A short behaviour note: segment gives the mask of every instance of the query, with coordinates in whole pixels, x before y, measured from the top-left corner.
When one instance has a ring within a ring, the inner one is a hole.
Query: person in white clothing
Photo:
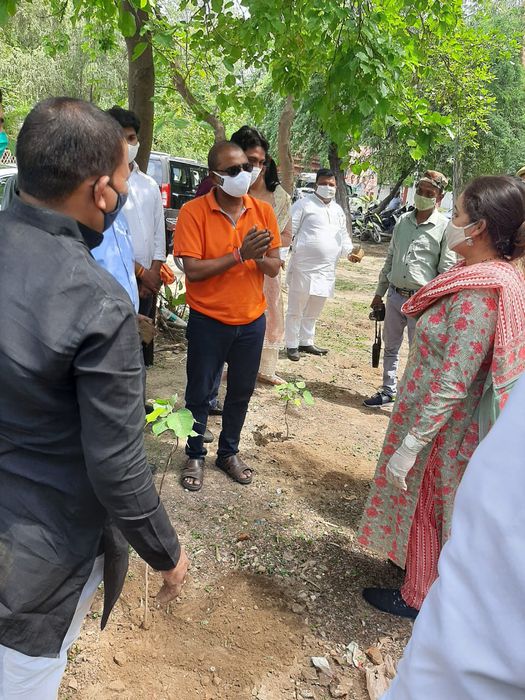
[[[325,355],[328,351],[315,345],[315,330],[316,322],[322,312],[326,299],[333,296],[335,287],[335,269],[339,257],[346,257],[353,261],[359,261],[358,257],[351,255],[353,246],[347,227],[346,217],[342,208],[334,200],[336,192],[336,177],[333,171],[321,168],[316,175],[316,192],[295,202],[292,208],[292,250],[288,263],[287,281],[288,287],[288,305],[285,322],[285,339],[288,358],[293,361],[300,360],[300,352],[316,355]]]
[[[473,455],[456,494],[450,538],[443,548],[439,561],[439,577],[432,586],[415,623],[413,634],[392,685],[382,700],[514,700],[525,698],[525,658],[524,653],[525,607],[523,603],[525,588],[525,550],[522,542],[525,529],[525,511],[523,507],[525,484],[524,456],[525,452],[525,376],[521,377],[495,425]]]
[[[160,193],[157,183],[149,176],[141,171],[135,160],[139,147],[138,134],[140,130],[140,120],[134,112],[116,106],[107,111],[123,128],[128,145],[128,155],[130,171],[128,182],[128,198],[123,210],[131,236],[135,257],[135,272],[138,281],[140,301],[139,314],[152,318],[154,298],[161,286],[160,269],[166,258],[166,242],[164,212]],[[145,350],[145,359],[146,365],[152,364],[152,353]]]

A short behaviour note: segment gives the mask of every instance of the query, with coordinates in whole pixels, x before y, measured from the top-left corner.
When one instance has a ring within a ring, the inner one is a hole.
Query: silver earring
[[[468,237],[467,239],[466,237],[466,244],[467,246],[472,247],[474,245],[474,241],[472,237]]]

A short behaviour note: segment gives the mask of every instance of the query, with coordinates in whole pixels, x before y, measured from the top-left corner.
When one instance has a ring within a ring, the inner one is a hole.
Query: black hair
[[[261,147],[264,151],[267,158],[267,163],[265,168],[264,177],[266,187],[269,192],[274,192],[280,183],[276,163],[268,154],[269,150],[269,142],[260,131],[255,128],[245,125],[231,135],[231,141],[239,145],[245,151],[252,148]]]
[[[264,150],[265,154],[268,154],[269,148],[269,144],[265,137],[255,128],[244,125],[237,131],[233,133],[230,140],[238,145],[245,151],[251,148],[260,147]]]
[[[106,111],[107,113],[115,119],[120,124],[122,128],[133,128],[137,134],[140,132],[141,122],[139,118],[133,111],[122,108],[118,106],[114,106]]]
[[[487,232],[495,249],[501,257],[511,260],[521,257],[525,252],[525,185],[519,178],[508,176],[483,176],[470,181],[463,193],[463,205],[472,223],[482,219],[486,221]]]
[[[336,175],[334,171],[330,169],[324,168],[320,168],[316,173],[316,183],[318,182],[321,177],[331,178],[332,177],[336,178]]]
[[[38,103],[26,117],[17,139],[16,152],[20,190],[42,201],[54,202],[64,200],[89,178],[112,174],[123,158],[123,135],[121,127],[108,115],[91,103],[68,97],[55,97]]]
[[[264,175],[265,184],[268,191],[275,192],[276,188],[280,183],[280,181],[276,164],[272,157],[268,157]]]
[[[224,140],[216,143],[213,145],[208,154],[208,167],[211,172],[218,169],[218,163],[220,156],[224,151],[229,150],[243,150],[238,144],[231,141]]]

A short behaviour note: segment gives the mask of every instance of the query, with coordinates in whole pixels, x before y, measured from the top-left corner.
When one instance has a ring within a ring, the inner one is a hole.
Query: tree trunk
[[[337,186],[336,199],[337,203],[341,206],[345,214],[347,223],[347,228],[350,234],[352,233],[352,221],[348,195],[348,189],[346,184],[345,173],[342,167],[342,161],[338,154],[338,149],[336,144],[332,142],[329,147],[328,155],[330,167],[335,173]]]
[[[123,0],[123,9],[134,15],[137,29],[134,36],[125,38],[128,56],[128,97],[129,109],[136,113],[141,122],[140,135],[139,134],[140,148],[136,160],[141,169],[146,173],[153,139],[155,74],[151,36],[149,32],[141,35],[142,28],[148,20],[148,14],[133,7],[127,0]],[[146,41],[147,47],[141,55],[133,61],[132,58],[136,45]]]
[[[279,164],[281,183],[284,189],[291,195],[293,194],[294,184],[294,165],[290,147],[291,135],[291,129],[295,115],[292,96],[287,96],[280,118],[278,130],[278,144]]]
[[[225,126],[218,116],[202,106],[191,91],[181,70],[177,63],[172,62],[171,67],[172,82],[175,88],[197,117],[210,125],[214,131],[215,139],[215,143],[226,140]]]
[[[400,189],[404,181],[408,176],[412,170],[412,167],[407,167],[400,175],[388,194],[379,204],[375,209],[374,207],[374,213],[379,214],[389,205],[397,191]]]

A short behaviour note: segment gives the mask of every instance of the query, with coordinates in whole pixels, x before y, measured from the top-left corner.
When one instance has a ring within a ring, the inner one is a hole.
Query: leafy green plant
[[[146,424],[151,426],[153,435],[157,437],[169,431],[176,437],[175,441],[172,445],[164,466],[161,482],[159,488],[159,495],[160,495],[164,481],[165,476],[170,466],[174,455],[179,446],[179,440],[198,435],[193,429],[194,421],[192,412],[185,408],[177,408],[178,396],[173,394],[169,399],[155,399],[152,405],[153,409],[150,413],[146,415]]]
[[[290,405],[300,407],[303,403],[308,406],[314,405],[314,399],[310,391],[307,389],[304,381],[297,381],[295,382],[290,382],[276,386],[275,390],[281,400],[285,403],[284,416],[286,431],[285,440],[289,439],[289,430],[288,413]]]
[[[168,285],[164,285],[164,299],[169,310],[175,313],[178,312],[179,307],[186,305],[186,295],[183,283],[179,280],[176,287],[175,294]]]
[[[152,433],[156,438],[169,431],[176,438],[172,444],[164,466],[158,492],[161,495],[165,477],[169,469],[174,455],[178,448],[180,439],[185,440],[189,437],[193,437],[197,435],[193,428],[194,420],[192,412],[185,408],[177,408],[178,396],[174,395],[167,399],[155,399],[152,404],[153,410],[146,417],[146,424],[151,425]],[[144,617],[142,625],[144,629],[149,629],[149,567],[146,563],[145,578],[145,604]]]

